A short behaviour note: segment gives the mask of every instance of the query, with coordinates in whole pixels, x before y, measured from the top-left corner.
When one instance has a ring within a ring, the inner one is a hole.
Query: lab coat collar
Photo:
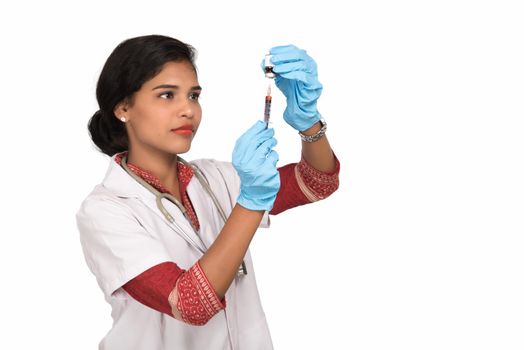
[[[120,197],[129,198],[136,198],[140,197],[146,199],[155,196],[150,191],[130,176],[115,160],[118,153],[111,157],[107,171],[101,184],[110,191]]]

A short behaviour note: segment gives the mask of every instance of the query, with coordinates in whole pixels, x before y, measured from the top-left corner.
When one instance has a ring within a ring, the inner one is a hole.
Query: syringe
[[[270,110],[272,97],[271,96],[271,81],[270,81],[265,99],[264,120],[266,124],[266,128],[267,130],[270,118]],[[273,71],[274,64],[271,63],[271,54],[266,54],[265,57],[265,64],[264,62],[265,70],[264,68],[266,78],[271,79],[275,78],[275,74]]]
[[[272,96],[271,95],[271,83],[269,83],[266,96],[265,97],[264,119],[264,121],[266,124],[266,128],[267,130],[268,126],[270,118],[270,112]]]

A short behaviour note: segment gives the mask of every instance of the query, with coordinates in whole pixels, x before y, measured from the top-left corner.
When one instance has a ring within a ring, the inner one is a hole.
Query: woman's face
[[[192,65],[188,61],[168,62],[156,76],[143,84],[139,91],[134,94],[133,102],[125,110],[120,106],[115,112],[116,117],[126,116],[126,126],[129,138],[130,149],[142,148],[142,150],[151,148],[172,154],[186,153],[190,148],[192,140],[200,124],[202,111],[198,100],[201,91],[196,74]]]

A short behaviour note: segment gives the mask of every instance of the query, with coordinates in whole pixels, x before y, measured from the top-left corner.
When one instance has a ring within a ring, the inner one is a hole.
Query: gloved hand
[[[303,131],[311,127],[320,120],[320,114],[317,109],[317,101],[322,91],[322,86],[317,78],[317,66],[315,62],[306,52],[292,45],[277,46],[270,49],[271,61],[274,65],[273,72],[276,73],[275,82],[277,86],[287,98],[287,106],[284,112],[284,120],[295,129],[299,131]],[[262,69],[264,69],[264,59],[262,62]]]
[[[271,210],[280,187],[280,177],[276,165],[278,158],[278,154],[273,149],[277,142],[274,137],[274,129],[270,128],[266,129],[266,125],[264,121],[259,120],[240,137],[236,142],[232,155],[232,163],[238,174],[241,182],[240,191],[237,202],[244,207],[251,210]]]

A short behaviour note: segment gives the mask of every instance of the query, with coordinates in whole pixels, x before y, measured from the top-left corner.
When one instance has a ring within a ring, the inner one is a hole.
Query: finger
[[[243,153],[248,148],[249,148],[253,141],[259,138],[255,135],[257,135],[262,132],[266,132],[266,130],[275,130],[271,129],[266,129],[266,123],[258,119],[254,124],[237,139],[234,149],[234,153]],[[270,135],[265,138],[271,137]]]
[[[265,158],[276,145],[277,144],[277,140],[275,138],[271,138],[266,140],[258,146],[255,153],[258,157],[263,158]]]
[[[269,128],[265,129],[264,127],[264,129],[254,136],[251,140],[254,143],[256,143],[257,147],[262,143],[268,139],[274,136],[275,133],[274,128]],[[264,124],[266,123],[264,122],[263,122]]]
[[[312,76],[310,73],[302,71],[290,71],[292,72],[283,73],[279,73],[278,76],[279,76],[286,79],[293,80],[297,80],[307,84],[308,83],[312,80]]]
[[[242,160],[249,161],[253,155],[257,153],[257,151],[264,143],[273,138],[274,134],[274,129],[267,128],[263,130],[263,131],[249,140],[247,142],[244,146]]]
[[[278,154],[275,150],[271,150],[268,155],[267,158],[268,161],[275,167],[279,159],[279,155]]]
[[[254,161],[259,166],[263,166],[261,165],[265,164],[266,158],[271,151],[272,149],[276,144],[276,140],[274,138],[268,140],[259,146],[256,150],[252,155],[251,161]]]
[[[290,45],[292,44],[288,45],[275,46],[271,48],[270,47],[269,53],[273,55],[274,54],[279,54],[287,52],[300,50],[299,48],[294,45]]]
[[[273,67],[273,71],[278,74],[287,73],[293,71],[299,71],[310,72],[311,70],[310,68],[305,61],[296,61],[294,62],[289,62],[277,64]]]
[[[271,55],[271,62],[276,65],[276,64],[289,62],[304,61],[311,60],[311,59],[304,50],[298,50],[296,51],[286,52],[278,54]]]

